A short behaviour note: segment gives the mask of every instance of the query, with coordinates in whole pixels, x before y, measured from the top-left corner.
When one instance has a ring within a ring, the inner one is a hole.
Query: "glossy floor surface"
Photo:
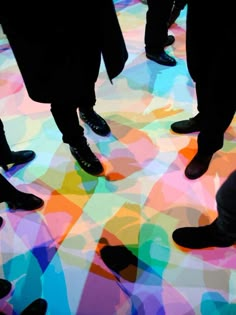
[[[170,125],[175,121],[192,117],[197,111],[194,85],[190,78],[186,67],[185,34],[186,10],[182,11],[180,16],[169,32],[177,38],[174,45],[167,48],[167,52],[177,59],[176,67],[165,67],[146,59],[143,44],[146,6],[137,0],[129,1],[115,1],[118,16],[129,53],[129,59],[123,72],[110,84],[102,64],[97,85],[97,112],[103,116],[110,125],[112,133],[109,137],[97,136],[83,124],[86,136],[93,150],[101,160],[105,169],[105,176],[95,177],[82,171],[71,155],[67,145],[62,143],[60,134],[51,116],[49,104],[40,104],[32,101],[28,96],[7,39],[1,36],[0,43],[0,116],[4,123],[8,140],[13,150],[32,149],[38,156],[26,166],[14,168],[7,173],[1,171],[8,180],[22,191],[34,193],[46,201],[42,210],[29,212],[9,210],[4,203],[0,204],[0,214],[5,220],[0,232],[0,278],[5,278],[12,282],[14,289],[6,299],[0,300],[0,307],[7,315],[18,314],[31,302],[40,297],[48,301],[47,315],[230,315],[236,314],[236,247],[183,251],[174,244],[171,236],[174,229],[181,226],[199,226],[212,221],[217,216],[215,194],[222,183],[235,167],[236,155],[236,119],[232,122],[225,135],[224,147],[216,153],[206,174],[196,180],[188,180],[184,175],[184,169],[196,151],[197,134],[179,135],[170,131]],[[138,270],[130,269],[126,275],[115,275],[104,263],[100,255],[100,249],[104,244],[123,245],[138,257]],[[62,38],[62,45],[66,43],[66,38]]]

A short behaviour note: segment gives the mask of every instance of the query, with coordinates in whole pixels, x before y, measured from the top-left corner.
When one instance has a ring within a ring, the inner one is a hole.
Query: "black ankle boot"
[[[19,314],[21,315],[45,315],[47,310],[47,304],[46,300],[39,298],[31,303],[28,307]]]
[[[88,173],[94,175],[98,175],[102,173],[103,171],[103,167],[101,163],[95,155],[91,150],[89,146],[85,137],[82,137],[79,142],[77,146],[70,146],[70,150],[72,154],[79,164],[83,170],[84,170]]]
[[[11,290],[12,286],[10,282],[4,279],[0,279],[0,299],[1,299],[9,294]]]
[[[24,164],[34,159],[36,155],[34,151],[28,150],[24,150],[20,151],[15,151],[17,152],[11,151],[11,156],[10,156],[7,158],[1,158],[0,161],[0,165],[6,172],[9,168],[8,165],[10,164],[14,164],[11,166],[16,166],[20,164]]]
[[[212,158],[213,154],[207,155],[203,155],[199,153],[197,153],[190,162],[187,166],[185,170],[185,176],[189,179],[196,179],[200,177],[207,171]]]
[[[97,134],[101,136],[107,136],[109,135],[111,131],[110,128],[104,119],[99,115],[98,115],[93,109],[86,112],[84,112],[80,111],[79,115],[81,119],[82,120]]]
[[[21,209],[24,210],[35,210],[43,206],[44,202],[42,199],[32,194],[25,193],[20,191],[16,190],[17,191],[5,200],[4,201],[9,205],[7,206],[13,210]]]

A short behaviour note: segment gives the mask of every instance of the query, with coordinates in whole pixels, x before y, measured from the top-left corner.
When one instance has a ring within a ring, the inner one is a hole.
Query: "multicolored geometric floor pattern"
[[[146,59],[143,44],[146,8],[139,0],[128,1],[115,1],[118,15],[129,53],[129,59],[123,72],[111,85],[102,64],[97,87],[97,111],[108,121],[113,134],[106,138],[97,136],[85,126],[85,132],[92,149],[101,160],[105,168],[105,176],[95,177],[82,171],[71,155],[67,145],[62,143],[61,136],[51,116],[49,104],[39,104],[29,99],[13,55],[6,38],[0,38],[0,116],[4,123],[7,136],[13,150],[32,149],[37,153],[36,159],[24,167],[13,168],[9,173],[0,172],[22,191],[34,193],[46,201],[42,210],[32,212],[10,211],[3,202],[0,206],[0,213],[5,222],[0,232],[0,254],[1,260],[0,277],[11,281],[14,288],[8,298],[0,300],[0,307],[7,315],[18,314],[31,302],[40,297],[48,301],[48,315],[236,315],[236,247],[184,251],[175,245],[170,236],[176,227],[205,225],[217,216],[215,194],[221,184],[235,167],[236,155],[236,119],[232,123],[225,135],[224,147],[215,155],[207,173],[197,180],[188,180],[184,175],[184,169],[196,151],[196,134],[178,135],[170,131],[170,126],[174,121],[191,117],[197,112],[195,90],[186,68],[185,35],[186,10],[182,11],[175,25],[170,30],[170,34],[175,34],[176,42],[166,50],[177,59],[177,67],[164,67]],[[140,264],[135,281],[130,281],[124,276],[116,277],[100,258],[100,249],[105,242],[114,245],[124,245],[138,257]]]

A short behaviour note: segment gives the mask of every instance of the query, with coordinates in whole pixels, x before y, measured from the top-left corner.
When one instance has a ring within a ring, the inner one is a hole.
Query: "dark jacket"
[[[50,103],[58,98],[62,101],[68,101],[70,97],[72,101],[76,101],[76,95],[86,82],[86,79],[89,75],[93,62],[97,57],[98,53],[103,56],[105,65],[109,79],[111,80],[120,74],[124,67],[128,57],[127,51],[116,13],[114,5],[112,0],[104,0],[101,2],[95,1],[92,3],[88,1],[84,1],[76,5],[76,1],[69,3],[57,4],[56,8],[49,7],[48,2],[44,1],[27,3],[27,7],[24,3],[12,3],[12,9],[7,1],[1,8],[0,17],[0,21],[4,31],[7,36],[24,80],[29,95],[34,101],[45,103]]]

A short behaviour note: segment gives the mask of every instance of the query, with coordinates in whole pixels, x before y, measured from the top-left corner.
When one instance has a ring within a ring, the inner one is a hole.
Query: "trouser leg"
[[[225,56],[225,52],[223,48],[219,48],[217,52],[213,55],[210,63],[206,69],[207,74],[204,74],[204,70],[202,70],[202,75],[198,77],[196,85],[198,86],[198,92],[200,89],[200,94],[198,95],[199,107],[201,115],[201,129],[198,138],[198,151],[204,154],[212,154],[223,147],[224,141],[224,134],[233,119],[235,113],[236,107],[234,91],[234,83],[232,80],[228,80],[229,74],[229,69],[225,65],[224,60]],[[236,71],[236,66],[232,64],[232,72]],[[230,52],[228,57],[234,58],[232,52]]]
[[[4,164],[5,162],[10,160],[12,155],[11,156],[11,151],[9,146],[5,135],[4,126],[1,119],[0,120],[0,164]]]
[[[236,237],[236,170],[230,174],[226,180],[222,185],[216,194],[217,208],[219,216],[218,215],[217,223],[219,227],[224,233],[233,237]]]
[[[0,202],[2,202],[6,200],[9,200],[13,194],[16,190],[17,189],[6,180],[8,179],[4,179],[6,178],[0,174]]]
[[[173,4],[173,0],[147,0],[148,8],[146,15],[146,19],[145,34],[144,38],[146,51],[150,53],[159,53],[163,51],[168,34],[168,24],[169,18]]]
[[[72,146],[76,146],[78,143],[80,138],[83,136],[84,132],[83,128],[80,126],[77,111],[77,106],[71,106],[67,104],[62,103],[52,103],[51,106],[51,112],[58,128],[62,134],[62,139],[64,143],[67,143]]]

